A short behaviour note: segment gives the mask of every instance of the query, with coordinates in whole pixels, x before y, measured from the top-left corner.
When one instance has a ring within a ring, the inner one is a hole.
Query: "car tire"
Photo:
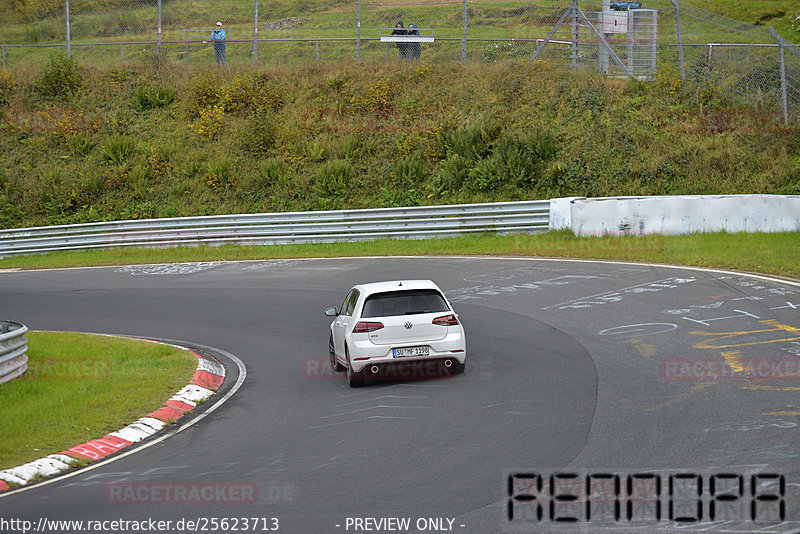
[[[454,370],[454,374],[460,374],[464,373],[466,363],[460,363],[456,360],[453,365]]]
[[[347,375],[348,383],[350,387],[360,387],[364,385],[364,376],[362,372],[353,372],[348,350],[346,347],[347,369]]]
[[[330,363],[332,368],[334,372],[342,372],[346,370],[345,366],[341,364],[336,360],[334,343],[332,333],[329,339],[329,353]]]

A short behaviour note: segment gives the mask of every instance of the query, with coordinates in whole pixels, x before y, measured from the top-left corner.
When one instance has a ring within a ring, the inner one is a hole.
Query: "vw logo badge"
[[[413,325],[412,324],[410,321],[406,321],[404,324],[404,327],[407,329],[411,329]]]

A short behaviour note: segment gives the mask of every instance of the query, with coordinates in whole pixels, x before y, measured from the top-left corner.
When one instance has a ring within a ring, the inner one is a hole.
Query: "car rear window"
[[[407,290],[395,291],[373,294],[366,299],[361,317],[380,317],[450,311],[444,297],[434,289],[421,289],[417,290]]]

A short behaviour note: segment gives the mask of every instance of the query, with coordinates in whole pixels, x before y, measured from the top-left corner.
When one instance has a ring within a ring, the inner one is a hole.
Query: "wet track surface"
[[[21,322],[32,329],[98,332],[167,339],[219,348],[234,354],[245,363],[248,375],[241,389],[212,414],[186,430],[145,450],[68,478],[0,498],[0,517],[24,519],[172,521],[172,530],[203,518],[269,518],[254,530],[262,533],[277,518],[280,532],[449,531],[471,533],[514,531],[632,531],[789,532],[800,527],[800,296],[800,285],[737,274],[625,264],[548,260],[461,258],[387,258],[379,259],[289,260],[0,273],[0,309],[4,318]],[[468,346],[466,374],[446,379],[378,383],[351,390],[342,374],[332,375],[327,360],[328,323],[322,309],[339,303],[354,283],[400,278],[430,278],[443,288],[466,327]],[[652,474],[641,484],[659,477],[663,499],[629,499],[640,522],[626,520],[624,498],[620,521],[604,523],[585,517],[586,506],[554,508],[555,515],[580,517],[573,523],[553,523],[546,502],[539,521],[530,500],[514,499],[515,520],[509,521],[509,478],[516,497],[535,494],[520,475],[546,475],[559,473],[621,476],[623,495],[627,475]],[[125,499],[110,488],[227,487],[201,504],[155,497]],[[722,474],[741,491],[737,511],[710,519],[711,476]],[[694,484],[701,476],[702,519],[669,507],[668,489],[673,481],[673,504],[680,504],[680,484]],[[785,489],[752,489],[753,475],[783,475]],[[232,488],[255,489],[255,503],[236,501]],[[234,381],[238,373],[233,362],[218,354]],[[410,527],[402,528],[387,518],[408,518]],[[755,501],[757,523],[748,516]]]

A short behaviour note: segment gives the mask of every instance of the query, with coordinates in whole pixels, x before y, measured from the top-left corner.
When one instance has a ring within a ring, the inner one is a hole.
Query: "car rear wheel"
[[[352,369],[352,364],[349,356],[349,352],[346,348],[347,368],[347,375],[348,383],[350,387],[359,387],[364,385],[364,376],[362,372],[354,372]]]
[[[334,372],[341,372],[346,370],[346,367],[339,363],[336,359],[334,341],[331,333],[329,340],[329,353],[330,363],[332,368]]]

